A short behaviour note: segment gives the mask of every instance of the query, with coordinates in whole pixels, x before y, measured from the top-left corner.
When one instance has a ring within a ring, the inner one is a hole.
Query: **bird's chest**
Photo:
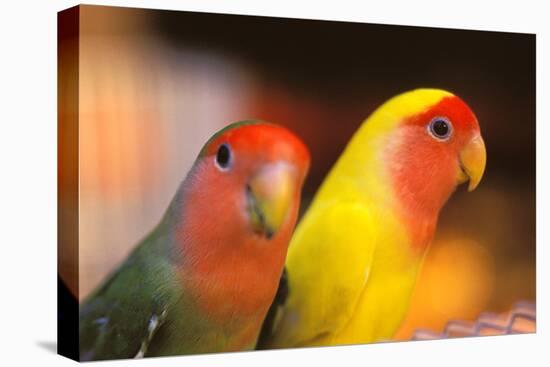
[[[375,275],[368,284],[359,302],[356,314],[348,329],[343,333],[350,336],[360,335],[358,337],[366,343],[386,340],[390,339],[398,328],[405,316],[409,306],[409,303],[414,287],[416,275],[416,270],[412,266],[410,269],[393,272],[390,271]]]
[[[362,343],[367,343],[391,339],[403,320],[407,312],[417,276],[422,260],[422,255],[410,250],[411,246],[410,237],[398,235],[398,231],[392,231],[386,240],[385,245],[377,248],[369,273],[368,280],[359,299],[355,312],[350,321],[333,340],[333,344]],[[417,244],[417,246],[426,246],[426,244]]]

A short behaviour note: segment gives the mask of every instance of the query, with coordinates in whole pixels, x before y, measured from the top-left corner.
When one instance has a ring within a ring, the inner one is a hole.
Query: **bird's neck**
[[[199,309],[209,316],[209,320],[215,320],[225,324],[228,320],[239,321],[243,324],[255,323],[259,326],[275,294],[283,265],[291,229],[279,232],[273,239],[260,243],[257,235],[250,232],[250,228],[241,223],[238,218],[242,214],[235,212],[235,192],[230,188],[217,185],[202,185],[204,181],[192,179],[185,183],[174,200],[175,222],[173,226],[173,246],[179,254],[178,274],[185,293],[195,300]]]
[[[399,226],[408,234],[409,246],[415,253],[423,254],[433,238],[440,210],[452,191],[440,192],[440,188],[432,184],[426,184],[429,180],[421,180],[416,172],[404,172],[415,175],[412,179],[392,178],[395,173],[392,169],[400,170],[399,167],[391,166],[381,153],[387,143],[382,139],[371,139],[371,143],[367,144],[352,141],[348,146],[329,174],[325,183],[319,192],[319,196],[330,197],[345,201],[357,200],[363,203],[377,213],[380,218],[388,218],[388,221]]]

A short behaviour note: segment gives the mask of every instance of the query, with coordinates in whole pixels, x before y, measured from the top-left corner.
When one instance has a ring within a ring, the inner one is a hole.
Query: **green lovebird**
[[[217,133],[206,143],[158,225],[133,251],[121,265],[80,306],[79,318],[80,360],[96,360],[249,350],[255,347],[261,326],[278,286],[289,242],[298,214],[302,185],[310,165],[309,152],[301,140],[284,127],[264,122],[246,121],[230,125]]]

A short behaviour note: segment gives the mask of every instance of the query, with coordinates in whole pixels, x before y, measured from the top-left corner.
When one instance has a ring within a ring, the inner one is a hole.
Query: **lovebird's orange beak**
[[[265,234],[268,239],[274,236],[284,223],[290,209],[295,196],[296,185],[295,168],[286,162],[277,162],[262,167],[258,173],[256,173],[250,181],[247,188],[248,204],[248,209],[252,225],[255,231]]]
[[[459,154],[459,158],[461,167],[461,171],[459,174],[459,182],[462,183],[469,180],[468,191],[473,191],[479,184],[483,176],[486,164],[486,151],[484,142],[480,134],[469,141]]]

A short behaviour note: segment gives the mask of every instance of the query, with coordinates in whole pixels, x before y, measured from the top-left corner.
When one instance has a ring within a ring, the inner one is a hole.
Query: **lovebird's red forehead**
[[[206,147],[206,155],[212,155],[216,153],[220,145],[226,143],[236,152],[249,154],[265,161],[287,160],[296,164],[301,167],[305,168],[309,167],[310,157],[309,151],[300,138],[286,128],[278,125],[262,122],[241,123],[222,131],[212,138],[211,142]]]
[[[479,132],[479,125],[476,116],[463,100],[456,96],[448,96],[443,98],[437,103],[429,107],[428,109],[421,113],[411,117],[407,122],[408,124],[417,125],[424,125],[436,117],[445,117],[451,121],[455,130],[459,132]]]

